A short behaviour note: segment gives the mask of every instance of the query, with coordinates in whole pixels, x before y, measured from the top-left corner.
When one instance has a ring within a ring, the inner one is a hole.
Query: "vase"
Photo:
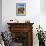
[[[39,40],[39,46],[45,46],[45,41],[41,40]]]

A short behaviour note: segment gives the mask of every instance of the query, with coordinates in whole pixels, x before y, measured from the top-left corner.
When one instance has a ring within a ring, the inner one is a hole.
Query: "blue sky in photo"
[[[18,8],[19,7],[25,7],[26,4],[24,3],[16,3],[16,7]]]

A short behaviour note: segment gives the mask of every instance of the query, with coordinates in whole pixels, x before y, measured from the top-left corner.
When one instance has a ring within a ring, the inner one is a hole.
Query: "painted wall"
[[[7,21],[9,21],[11,19],[16,19],[20,21],[18,22],[24,22],[25,20],[29,20],[34,23],[37,23],[38,22],[39,24],[39,19],[40,9],[40,0],[36,1],[38,0],[33,1],[35,0],[22,0],[24,1],[19,0],[15,1],[17,0],[3,0],[2,3],[2,21],[4,26],[6,25]],[[22,3],[25,2],[26,4],[26,16],[16,16],[16,3],[18,3],[18,2]],[[3,28],[6,29],[5,27]],[[37,21],[37,20],[38,20],[38,21]]]
[[[41,8],[45,5],[42,6],[40,6],[44,3],[39,1],[41,0],[16,0],[18,1],[14,0],[2,0],[2,21],[3,31],[7,31],[8,29],[8,27],[7,22],[12,19],[16,19],[20,21],[18,22],[25,22],[25,20],[30,20],[31,23],[34,23],[33,28],[33,37],[34,35],[33,40],[33,44],[34,46],[38,46],[38,40],[36,36],[36,26],[37,28],[40,23],[41,25],[44,29],[45,31],[46,27],[45,29],[46,25],[46,21],[45,23],[46,16],[42,11],[42,9]],[[26,16],[16,16],[16,3],[26,3]],[[41,4],[41,5],[40,5],[40,4]]]
[[[44,31],[46,31],[46,20],[45,22],[46,18],[46,0],[40,0],[40,23],[43,28]]]
[[[0,31],[3,31],[1,30],[2,28],[2,0],[0,0]]]
[[[40,9],[42,13],[46,13],[46,0],[40,0]]]

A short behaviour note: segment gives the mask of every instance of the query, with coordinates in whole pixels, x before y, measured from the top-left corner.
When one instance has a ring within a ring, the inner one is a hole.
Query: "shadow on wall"
[[[42,13],[46,13],[46,0],[40,0],[40,10]]]
[[[0,32],[2,32],[2,16],[0,16]]]
[[[3,31],[1,30],[2,26],[2,0],[0,0],[0,31]]]

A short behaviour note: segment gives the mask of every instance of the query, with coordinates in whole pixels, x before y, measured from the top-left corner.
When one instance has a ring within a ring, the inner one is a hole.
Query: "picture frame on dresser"
[[[25,16],[26,14],[26,3],[16,3],[16,15],[19,16]]]

